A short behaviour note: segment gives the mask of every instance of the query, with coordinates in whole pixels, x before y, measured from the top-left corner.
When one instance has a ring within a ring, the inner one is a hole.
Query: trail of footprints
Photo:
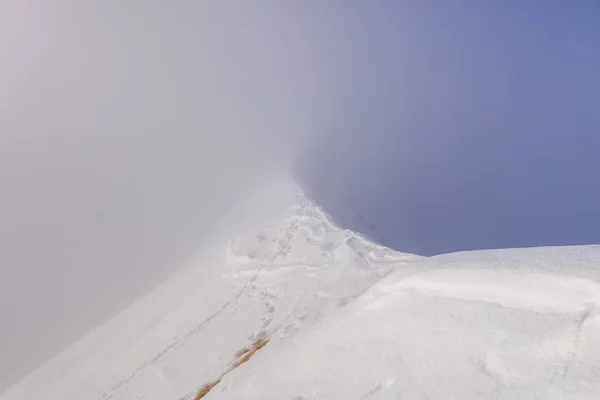
[[[261,318],[262,326],[264,329],[268,328],[273,321],[275,310],[275,305],[277,300],[276,296],[268,291],[263,291],[260,295],[264,303],[265,312]]]

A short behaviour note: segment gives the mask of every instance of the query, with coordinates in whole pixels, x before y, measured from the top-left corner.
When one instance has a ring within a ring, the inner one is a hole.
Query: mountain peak
[[[594,371],[600,370],[600,310],[599,247],[549,248],[460,253],[430,258],[397,252],[372,242],[364,236],[339,227],[291,181],[282,180],[250,194],[225,217],[210,244],[184,268],[144,298],[139,300],[0,396],[0,400],[17,400],[37,398],[95,400],[122,399],[165,400],[193,399],[202,388],[207,399],[293,399],[474,398],[534,396],[562,399],[567,392],[578,398],[593,398],[600,390]]]

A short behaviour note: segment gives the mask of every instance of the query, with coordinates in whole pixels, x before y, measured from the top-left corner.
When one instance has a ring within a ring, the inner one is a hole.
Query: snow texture
[[[155,290],[120,313],[1,395],[0,400],[56,399],[97,400],[139,399],[148,400],[190,400],[202,384],[224,376],[205,398],[209,400],[426,399],[600,399],[600,246],[498,250],[456,253],[428,258],[397,252],[378,245],[357,234],[338,228],[328,216],[291,184],[285,183],[260,191],[234,209],[196,259]],[[245,363],[226,374],[245,347],[265,335],[271,340]]]

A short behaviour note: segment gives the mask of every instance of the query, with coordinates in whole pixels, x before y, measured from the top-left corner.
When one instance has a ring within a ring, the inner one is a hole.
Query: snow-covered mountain
[[[284,180],[248,197],[224,219],[212,242],[203,246],[197,258],[144,298],[117,315],[0,396],[0,400],[110,400],[125,399],[164,400],[193,399],[203,384],[215,384],[204,398],[218,400],[407,399],[600,399],[600,246],[465,252],[427,258],[398,252],[382,247],[355,233],[340,228],[290,181]]]

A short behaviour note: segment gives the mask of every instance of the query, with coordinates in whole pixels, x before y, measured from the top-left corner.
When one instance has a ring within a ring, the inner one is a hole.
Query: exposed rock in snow
[[[200,386],[221,377],[220,382],[206,395],[206,399],[290,400],[333,399],[596,399],[600,398],[600,246],[468,252],[427,258],[393,251],[352,232],[336,227],[323,211],[292,186],[287,184],[260,192],[244,202],[223,221],[223,228],[195,260],[143,299],[135,303],[1,395],[0,400],[51,399],[104,400],[128,399],[165,400],[191,399]],[[245,362],[233,369],[244,349],[263,336],[270,341]]]

